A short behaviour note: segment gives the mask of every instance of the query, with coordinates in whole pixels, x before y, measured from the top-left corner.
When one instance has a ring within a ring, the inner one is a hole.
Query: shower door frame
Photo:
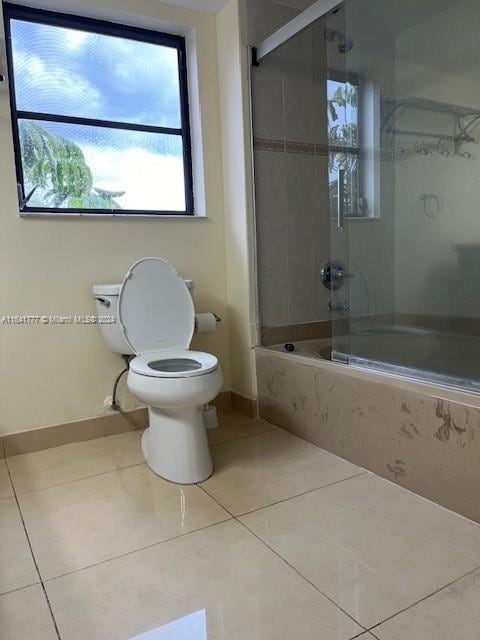
[[[435,372],[372,359],[363,358],[337,351],[332,343],[332,356],[338,364],[352,367],[358,370],[374,372],[379,374],[455,390],[467,393],[480,394],[480,382],[473,379],[452,376],[448,374]],[[335,13],[344,2],[337,0],[317,0],[316,2],[285,25],[256,45],[248,47],[252,66],[258,66],[261,60],[266,56],[321,18]],[[253,150],[253,106],[251,65],[248,65],[250,119],[251,123],[252,175],[254,179],[255,173]],[[258,281],[257,260],[255,259],[256,337],[257,346],[262,346],[259,315]],[[253,179],[252,188],[252,195],[254,222],[256,218],[255,211],[256,200]],[[256,236],[254,232],[254,251],[257,256]],[[379,217],[375,214],[372,219]]]
[[[258,65],[261,59],[285,43],[299,33],[321,18],[333,11],[342,4],[342,0],[317,0],[308,8],[299,14],[285,25],[256,45],[252,47],[252,59],[254,65]]]

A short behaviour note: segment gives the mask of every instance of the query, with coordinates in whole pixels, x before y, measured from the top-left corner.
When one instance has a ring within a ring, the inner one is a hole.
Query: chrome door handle
[[[337,225],[338,229],[344,229],[344,220],[345,180],[345,169],[338,169],[337,182]]]
[[[337,261],[328,261],[321,270],[321,278],[324,285],[327,289],[334,290],[339,289],[345,279],[353,277],[354,273],[348,273],[345,269],[343,264]]]

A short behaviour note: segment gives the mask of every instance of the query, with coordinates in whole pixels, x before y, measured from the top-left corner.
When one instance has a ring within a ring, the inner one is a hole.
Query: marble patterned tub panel
[[[342,368],[320,360],[313,364],[291,358],[280,357],[273,352],[257,349],[257,367],[259,407],[261,417],[325,449],[480,523],[480,408],[426,394],[420,386],[418,392],[388,383],[388,379],[379,376],[378,381],[343,372]]]

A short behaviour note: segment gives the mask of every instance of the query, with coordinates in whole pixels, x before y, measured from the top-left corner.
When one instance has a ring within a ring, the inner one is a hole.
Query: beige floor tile
[[[133,465],[143,463],[144,459],[141,451],[139,435],[135,432],[129,432],[77,443],[69,444],[41,451],[15,456],[8,458],[8,465],[17,494],[23,493],[48,487]]]
[[[244,513],[328,484],[361,472],[361,469],[298,438],[278,429],[278,430],[218,445],[212,449],[215,465],[214,475],[201,485],[229,511],[236,515]]]
[[[214,445],[241,438],[278,429],[275,426],[265,421],[248,418],[248,417],[233,410],[224,410],[219,413],[219,427],[208,431],[210,445]]]
[[[0,501],[0,594],[37,583],[39,579],[33,560],[15,498],[5,498]]]
[[[480,636],[480,571],[477,571],[450,586],[395,617],[372,631],[381,640],[409,640],[416,638],[423,640],[477,640]]]
[[[365,627],[371,627],[480,565],[480,527],[428,501],[370,474],[357,477],[245,516],[240,519],[262,539]]]
[[[213,640],[291,640],[297,638],[304,640],[346,640],[362,630],[237,522],[230,521],[48,582],[46,588],[62,638],[68,640],[127,640],[141,633],[156,630],[155,639],[167,638]]]
[[[0,597],[0,639],[5,640],[57,640],[57,636],[52,619],[44,593],[40,585],[35,585],[4,595]]]
[[[0,459],[0,499],[10,497],[14,495],[8,472],[5,461],[6,460]]]
[[[229,515],[197,486],[183,486],[170,483],[156,476],[144,464],[127,468],[20,496],[19,500],[41,575],[46,579],[88,566],[190,531],[228,519]]]

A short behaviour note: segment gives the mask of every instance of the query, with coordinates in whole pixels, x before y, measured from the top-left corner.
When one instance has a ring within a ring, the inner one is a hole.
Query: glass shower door
[[[332,318],[334,358],[353,364],[480,392],[480,291],[477,284],[480,267],[480,244],[478,175],[480,163],[480,77],[478,27],[480,12],[479,0],[439,0],[422,2],[389,0],[346,0],[341,9],[327,18],[327,90],[331,243],[330,269]]]
[[[332,333],[332,360],[348,363],[350,351],[350,279],[352,275],[350,267],[349,232],[348,217],[352,215],[358,195],[358,160],[356,152],[358,146],[357,123],[358,98],[356,85],[347,73],[346,54],[350,44],[345,33],[345,11],[343,6],[325,17],[325,29],[324,33],[326,56],[325,82],[326,80],[327,137],[326,153],[328,165],[327,169],[330,229],[330,255],[328,261],[324,264],[321,275],[322,283],[329,291],[329,305],[331,313]]]

